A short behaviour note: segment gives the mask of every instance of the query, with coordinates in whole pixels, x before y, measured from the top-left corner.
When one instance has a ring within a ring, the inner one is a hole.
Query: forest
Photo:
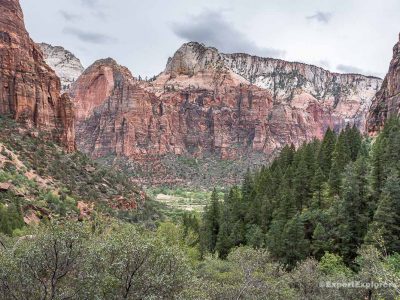
[[[178,222],[162,218],[153,222],[141,222],[133,224],[125,219],[99,213],[79,222],[69,220],[66,216],[51,220],[44,220],[39,226],[25,226],[18,201],[0,207],[0,294],[2,299],[397,299],[400,293],[400,121],[392,118],[376,138],[365,137],[354,127],[349,126],[338,134],[328,128],[322,141],[315,140],[300,147],[286,146],[271,164],[256,171],[249,170],[241,185],[233,187],[222,197],[215,190],[203,213],[185,213]]]

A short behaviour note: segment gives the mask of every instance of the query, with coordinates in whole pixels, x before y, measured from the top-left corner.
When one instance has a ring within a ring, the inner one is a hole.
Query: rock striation
[[[59,46],[54,46],[44,43],[37,44],[41,49],[43,53],[46,63],[54,70],[61,81],[61,87],[64,92],[68,90],[73,82],[75,82],[83,72],[84,68],[81,63],[80,60],[69,51]]]
[[[399,40],[393,48],[393,57],[390,64],[388,72],[379,91],[373,99],[368,115],[367,130],[372,135],[376,135],[384,125],[387,119],[393,116],[398,116],[400,112],[400,33],[399,35]]]
[[[30,126],[49,132],[53,138],[61,142],[70,151],[75,150],[74,133],[74,116],[72,103],[68,95],[60,96],[61,83],[59,79],[54,72],[44,61],[42,51],[30,38],[24,24],[23,13],[18,0],[0,0],[0,114],[9,116]]]
[[[365,116],[374,94],[379,90],[382,81],[378,78],[364,76],[356,74],[341,74],[331,73],[315,66],[241,54],[224,54],[213,48],[192,42],[183,45],[168,62],[165,70],[155,80],[148,82],[136,80],[129,71],[111,59],[97,61],[72,85],[71,95],[75,100],[77,111],[77,140],[80,149],[97,157],[113,154],[146,160],[165,154],[189,155],[200,158],[206,153],[212,153],[223,159],[236,159],[257,152],[270,156],[287,144],[299,145],[314,138],[321,138],[328,127],[339,130],[345,127],[347,123],[354,124],[361,129],[365,129]]]
[[[96,62],[86,70],[82,75],[73,85],[70,92],[75,101],[77,125],[76,129],[78,148],[95,157],[105,156],[112,154],[139,157],[143,154],[163,153],[159,140],[164,136],[160,126],[161,118],[157,113],[157,105],[161,105],[159,99],[141,87],[139,82],[135,80],[128,69],[119,65],[113,59],[104,59]]]

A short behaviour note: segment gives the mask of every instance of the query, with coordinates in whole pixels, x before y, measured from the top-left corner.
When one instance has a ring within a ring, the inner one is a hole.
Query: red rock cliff
[[[40,49],[30,38],[24,24],[23,13],[18,0],[0,0],[0,114],[12,116],[16,120],[37,128],[51,133],[54,139],[58,140],[70,151],[75,150],[74,133],[74,120],[73,107],[68,95],[60,96],[60,81],[53,70],[47,66],[43,59],[43,55]]]
[[[220,53],[214,48],[209,48],[197,43],[189,43],[182,46],[169,61],[165,70],[152,82],[136,81],[126,68],[120,66],[110,59],[97,61],[73,85],[71,93],[77,104],[77,141],[80,149],[97,157],[113,154],[123,155],[137,159],[149,159],[152,155],[175,154],[189,154],[200,157],[205,153],[213,153],[224,159],[234,159],[251,152],[257,152],[271,155],[290,142],[297,146],[316,137],[321,138],[328,126],[339,130],[349,123],[355,124],[360,128],[365,128],[365,116],[371,100],[381,83],[380,79],[354,74],[334,74],[317,67],[296,63],[253,57],[243,54],[228,55]]]
[[[400,112],[400,33],[399,35],[399,42],[393,47],[393,57],[390,64],[389,70],[385,78],[381,88],[374,98],[368,114],[367,128],[370,134],[373,135],[377,134],[384,125],[387,119],[392,116],[398,116]]]

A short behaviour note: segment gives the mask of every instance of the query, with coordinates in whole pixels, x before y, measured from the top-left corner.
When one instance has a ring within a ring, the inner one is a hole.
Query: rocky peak
[[[353,90],[357,92],[368,90],[374,94],[379,87],[382,80],[378,78],[356,74],[343,74],[333,73],[317,66],[296,62],[288,62],[280,59],[264,58],[242,54],[223,54],[225,65],[234,72],[242,76],[252,83],[262,88],[270,89],[274,91],[274,95],[285,98],[290,98],[292,94],[293,90],[300,89],[309,93],[320,100],[328,94],[332,95],[335,91],[339,89],[343,92],[345,90]]]
[[[68,150],[75,150],[73,108],[68,96],[60,96],[61,83],[54,71],[44,62],[42,51],[30,38],[25,28],[22,11],[18,0],[0,0],[0,115],[11,115],[14,119],[36,128],[47,131],[57,140],[62,142]]]
[[[1,5],[3,8],[3,13],[2,18],[3,16],[5,23],[2,25],[8,28],[13,27],[17,29],[20,29],[25,27],[24,22],[24,16],[20,4],[18,0],[3,0],[1,1]],[[21,32],[23,36],[21,37],[25,37],[29,34],[26,32]]]
[[[367,128],[370,134],[374,135],[379,132],[384,125],[387,119],[393,116],[398,116],[400,112],[400,33],[399,35],[399,40],[393,48],[393,55],[388,72],[384,80],[381,88],[372,101],[372,104],[368,113]]]
[[[180,47],[175,53],[173,57],[169,60],[164,73],[170,74],[172,76],[183,75],[192,76],[198,73],[217,69],[223,67],[223,62],[222,62],[220,54],[216,48],[207,47],[203,44],[195,42],[189,42]]]
[[[115,88],[121,86],[123,81],[125,80],[133,82],[134,80],[132,74],[127,68],[120,65],[112,58],[99,59],[86,69],[78,79],[77,81],[72,84],[70,91],[71,96],[75,99],[76,113],[76,117],[78,121],[87,118],[94,109],[103,103],[105,99],[109,98],[112,94]]]
[[[66,91],[70,88],[71,84],[77,80],[84,70],[84,68],[81,63],[80,60],[69,51],[59,46],[54,46],[44,43],[40,43],[39,46],[44,54],[44,58],[46,62],[56,73],[60,77],[62,90]]]
[[[193,86],[214,88],[218,85],[225,85],[228,78],[240,84],[253,85],[270,92],[275,103],[284,103],[290,106],[296,106],[299,99],[312,99],[324,105],[342,118],[344,123],[355,123],[360,129],[364,130],[366,113],[374,96],[382,84],[382,79],[358,74],[341,74],[331,72],[319,67],[297,62],[290,62],[279,59],[257,57],[242,53],[230,54],[220,53],[217,49],[194,42],[190,42],[183,45],[168,62],[165,72],[158,77],[158,82],[162,82],[162,85],[172,85],[179,88],[187,88]],[[225,78],[225,82],[215,80]],[[203,75],[195,77],[199,72]],[[208,76],[209,81],[205,80]]]
[[[379,78],[357,74],[341,74],[330,72],[319,67],[302,63],[294,62],[290,62],[278,59],[257,57],[242,53],[228,54],[221,53],[215,48],[205,46],[196,42],[191,42],[183,45],[168,62],[165,73],[175,77],[178,75],[184,75],[193,76],[199,72],[214,71],[232,72],[240,76],[249,83],[264,89],[270,90],[275,100],[282,100],[291,101],[296,94],[302,93],[306,93],[321,101],[329,97],[334,97],[336,102],[345,99],[357,97],[367,106],[375,93],[379,90],[382,80]]]

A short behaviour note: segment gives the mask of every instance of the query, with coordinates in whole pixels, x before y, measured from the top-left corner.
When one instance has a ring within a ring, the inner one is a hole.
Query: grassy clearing
[[[212,191],[206,190],[194,190],[183,188],[158,187],[147,190],[147,194],[152,198],[158,202],[164,204],[167,210],[163,212],[173,219],[181,215],[185,212],[192,212],[201,214],[208,203],[210,199]],[[218,189],[219,196],[222,199],[224,195],[224,191],[222,189]]]

